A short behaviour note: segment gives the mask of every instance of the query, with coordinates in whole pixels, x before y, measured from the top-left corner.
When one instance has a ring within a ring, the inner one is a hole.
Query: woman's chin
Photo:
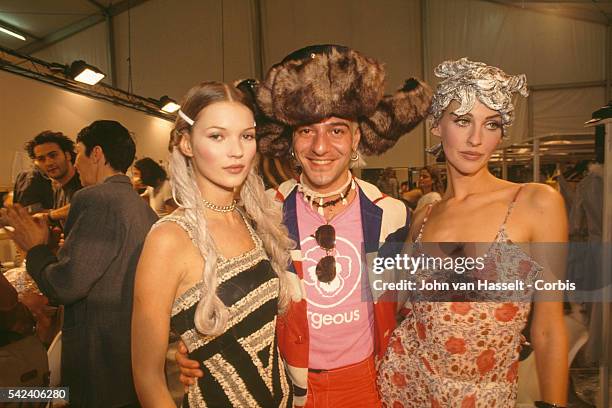
[[[463,160],[459,159],[455,161],[448,161],[449,165],[457,171],[460,175],[465,176],[471,176],[475,175],[483,170],[487,165],[487,161],[484,160],[476,162],[470,162]]]

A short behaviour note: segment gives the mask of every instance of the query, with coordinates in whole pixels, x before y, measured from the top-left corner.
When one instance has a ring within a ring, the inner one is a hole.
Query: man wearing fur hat
[[[395,324],[396,304],[371,288],[372,260],[378,256],[389,256],[406,239],[410,216],[401,202],[383,194],[374,186],[353,176],[349,169],[359,163],[361,154],[381,154],[395,144],[399,137],[417,125],[426,114],[431,98],[430,88],[413,79],[406,81],[404,87],[391,96],[384,96],[384,68],[380,63],[346,47],[334,45],[316,45],[295,51],[270,69],[264,81],[256,87],[256,103],[259,110],[257,129],[260,153],[271,157],[292,158],[302,171],[299,180],[289,180],[278,187],[274,195],[283,206],[284,222],[297,247],[292,252],[293,303],[285,314],[278,317],[277,328],[279,346],[294,386],[294,404],[321,407],[380,407],[376,381],[375,359],[382,357]],[[191,380],[185,376],[204,373],[189,368],[198,364],[178,355],[185,384]]]

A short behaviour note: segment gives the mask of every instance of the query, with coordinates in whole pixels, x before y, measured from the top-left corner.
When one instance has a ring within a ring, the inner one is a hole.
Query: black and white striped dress
[[[190,358],[199,362],[205,375],[191,386],[183,401],[183,407],[282,407],[291,406],[290,389],[282,360],[279,355],[275,333],[279,282],[263,248],[262,242],[245,219],[248,228],[255,245],[253,249],[238,256],[228,259],[219,256],[217,266],[219,284],[217,293],[229,310],[229,318],[226,331],[218,336],[205,336],[196,331],[194,320],[195,310],[201,295],[201,281],[175,300],[172,310],[171,329],[172,333],[179,336],[187,346]],[[193,227],[177,212],[159,221],[177,223],[193,238]]]

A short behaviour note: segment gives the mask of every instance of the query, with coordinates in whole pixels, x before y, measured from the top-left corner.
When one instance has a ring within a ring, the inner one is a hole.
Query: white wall
[[[484,1],[464,0],[428,0],[426,14],[428,19],[427,30],[430,69],[443,60],[457,58],[465,56],[501,67],[508,73],[526,73],[529,85],[538,85],[605,80],[605,45],[606,29],[604,25],[571,19]]]
[[[0,70],[0,87],[2,94],[0,101],[0,138],[2,145],[0,152],[0,186],[5,187],[12,185],[12,164],[16,153],[23,152],[24,143],[42,131],[47,130],[61,131],[74,140],[79,130],[96,120],[103,119],[117,120],[134,133],[139,157],[149,156],[158,160],[166,158],[168,141],[172,123],[166,120],[148,115],[142,112],[70,92],[54,86]]]
[[[131,54],[133,82],[133,93],[157,98],[167,94],[179,101],[191,86],[205,80],[213,80],[230,82],[236,79],[254,77],[254,63],[250,0],[181,0],[180,2],[168,0],[151,0],[131,10]],[[114,19],[118,88],[127,89],[128,83],[128,13],[123,13]]]

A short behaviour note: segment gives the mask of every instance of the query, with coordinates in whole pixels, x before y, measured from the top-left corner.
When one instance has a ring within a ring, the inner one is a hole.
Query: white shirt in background
[[[426,194],[421,197],[417,203],[417,205],[415,211],[417,211],[421,208],[432,203],[443,200],[440,194],[434,191],[431,192]]]
[[[159,187],[155,188],[148,186],[143,196],[149,197],[149,203],[151,207],[160,218],[169,214],[166,209],[165,204],[168,200],[172,199],[172,194],[171,187],[167,179]]]

